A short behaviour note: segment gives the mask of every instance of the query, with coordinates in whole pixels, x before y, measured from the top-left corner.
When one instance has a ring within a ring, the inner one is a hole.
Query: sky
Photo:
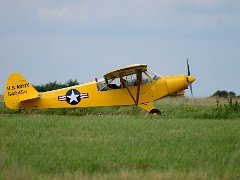
[[[234,91],[240,96],[240,0],[110,0],[0,0],[0,94],[4,93],[5,84],[8,77],[12,72],[19,72],[31,83],[35,85],[56,81],[64,83],[69,79],[76,79],[82,83],[94,80],[96,76],[100,78],[107,72],[129,65],[142,63],[147,64],[149,68],[162,76],[187,74],[187,67],[186,62],[188,57],[190,63],[191,75],[197,78],[193,85],[194,97],[208,97],[218,90]],[[185,94],[190,95],[189,89]]]

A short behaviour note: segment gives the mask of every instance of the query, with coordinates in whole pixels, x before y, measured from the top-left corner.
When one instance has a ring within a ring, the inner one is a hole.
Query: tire
[[[151,114],[161,115],[161,111],[157,109],[153,109],[150,111],[150,115]]]

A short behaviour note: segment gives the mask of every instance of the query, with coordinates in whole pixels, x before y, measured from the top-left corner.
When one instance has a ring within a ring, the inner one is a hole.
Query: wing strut
[[[136,101],[136,105],[138,105],[139,100],[140,88],[142,80],[142,71],[140,70],[136,70],[137,72],[136,71],[137,77],[137,94]]]
[[[126,83],[123,79],[121,75],[120,77],[121,81],[127,89],[129,93],[135,104],[136,104],[136,101],[133,96],[128,87]]]
[[[136,70],[137,80],[136,79],[137,83],[137,90],[136,101],[129,89],[125,81],[122,76],[123,75],[120,75],[120,79],[122,84],[124,84],[124,85],[127,89],[136,106],[138,105],[139,101],[140,90],[142,79],[142,71],[140,70]]]

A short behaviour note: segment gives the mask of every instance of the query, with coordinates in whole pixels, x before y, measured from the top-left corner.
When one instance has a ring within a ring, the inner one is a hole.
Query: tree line
[[[39,92],[44,92],[48,91],[55,90],[63,88],[70,87],[75,85],[79,85],[80,83],[75,79],[76,80],[70,79],[68,80],[64,83],[58,83],[57,81],[51,82],[49,82],[45,84],[38,85],[34,85],[34,88]]]
[[[229,91],[229,92],[225,90],[219,90],[215,92],[212,96],[213,97],[227,97],[231,96],[232,97],[236,97],[236,93],[232,91]]]

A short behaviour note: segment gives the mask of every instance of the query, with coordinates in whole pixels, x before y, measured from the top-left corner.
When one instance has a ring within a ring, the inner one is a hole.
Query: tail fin
[[[9,77],[6,84],[4,96],[4,101],[6,106],[11,109],[20,109],[21,107],[20,102],[23,101],[32,99],[39,98],[39,93],[23,76],[18,73],[14,73],[9,76]]]

